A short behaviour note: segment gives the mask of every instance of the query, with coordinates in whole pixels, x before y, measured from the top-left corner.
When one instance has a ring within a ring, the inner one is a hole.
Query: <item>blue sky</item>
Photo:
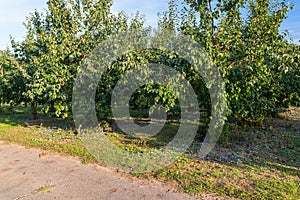
[[[30,12],[34,11],[35,8],[41,11],[46,8],[46,0],[8,0],[6,1],[2,0],[0,3],[0,49],[3,50],[8,46],[10,42],[9,35],[12,35],[16,40],[21,41],[24,37],[26,33],[23,23]],[[117,12],[123,10],[129,14],[133,14],[137,11],[139,11],[146,16],[147,24],[155,26],[158,18],[157,13],[161,12],[167,9],[168,1],[170,0],[114,0],[112,11]],[[290,11],[288,19],[284,21],[282,26],[282,30],[289,30],[290,34],[295,42],[299,43],[300,37],[300,2],[296,0],[290,0],[291,3],[295,4],[294,10]]]

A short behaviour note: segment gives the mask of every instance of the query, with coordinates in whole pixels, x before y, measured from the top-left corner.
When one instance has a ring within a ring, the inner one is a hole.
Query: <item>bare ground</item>
[[[62,156],[57,154],[47,153],[37,149],[30,149],[14,144],[5,144],[0,141],[0,200],[18,200],[41,199],[49,200],[53,199],[57,199],[61,200],[66,199],[99,199],[107,200],[111,199],[126,200],[138,200],[143,199],[148,200],[162,199],[166,200],[205,199],[225,199],[215,197],[212,195],[205,195],[200,197],[190,196],[186,194],[178,193],[173,189],[159,182],[134,179],[122,175],[107,168],[102,167],[96,164],[83,165],[77,158]]]

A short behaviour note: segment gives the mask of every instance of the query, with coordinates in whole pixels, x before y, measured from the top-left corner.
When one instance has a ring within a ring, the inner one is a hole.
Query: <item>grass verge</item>
[[[145,174],[131,174],[134,176],[150,179],[157,179],[168,184],[176,185],[182,191],[191,194],[213,193],[222,196],[243,199],[300,199],[300,121],[298,118],[294,119],[278,119],[270,119],[261,127],[241,127],[227,124],[221,137],[219,143],[211,153],[204,159],[199,159],[195,153],[195,149],[198,149],[200,144],[194,143],[185,155],[172,164],[158,171]],[[29,119],[28,110],[22,107],[16,107],[12,112],[6,108],[2,108],[0,115],[0,140],[17,143],[29,147],[34,147],[57,152],[67,155],[78,156],[84,163],[95,162],[97,161],[86,149],[79,138],[74,133],[71,129],[65,127],[72,127],[68,121],[54,119],[41,113],[39,121],[32,121]],[[143,139],[131,138],[125,135],[114,133],[106,126],[108,138],[121,148],[132,152],[145,150],[147,151],[154,147],[163,145],[167,136],[171,134],[167,132],[178,129],[170,124],[170,128],[165,130],[165,136],[161,135],[156,140],[152,138],[147,140]]]

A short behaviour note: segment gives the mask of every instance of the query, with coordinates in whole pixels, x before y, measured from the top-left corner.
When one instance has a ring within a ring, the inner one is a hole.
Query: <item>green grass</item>
[[[235,125],[227,124],[216,148],[210,153],[206,159],[198,159],[194,151],[199,147],[197,143],[193,144],[186,154],[170,165],[158,171],[144,174],[131,174],[140,178],[155,179],[177,186],[180,191],[192,194],[212,193],[222,196],[244,199],[300,199],[300,120],[272,119],[266,122],[263,127],[240,127]],[[44,114],[40,114],[40,121],[29,121],[29,110],[21,107],[16,107],[12,112],[5,108],[0,111],[0,140],[17,143],[29,147],[34,147],[80,157],[83,162],[96,162],[96,159],[87,151],[79,137],[75,136],[74,131],[68,127],[72,127],[72,122],[63,120],[52,118]],[[107,123],[102,123],[105,127],[107,137],[120,148],[132,152],[149,151],[162,146],[172,138],[172,132],[176,131],[178,124],[174,123],[168,124],[161,134],[157,137],[147,138],[133,138],[125,135],[112,132]],[[118,159],[113,156],[109,156],[113,159]]]
[[[299,176],[295,175],[289,175],[285,174],[279,170],[271,170],[271,168],[258,165],[245,165],[241,164],[237,166],[208,161],[187,159],[183,162],[178,162],[173,165],[159,171],[152,175],[153,176],[165,182],[177,182],[181,190],[190,194],[205,193],[215,193],[222,196],[227,196],[244,199],[299,199]]]
[[[64,130],[56,126],[55,125],[55,129],[49,129],[55,124],[63,124],[62,120],[51,118],[44,114],[40,114],[40,120],[34,121],[30,120],[29,110],[18,106],[13,111],[9,111],[5,108],[2,108],[2,114],[0,114],[0,140],[12,143],[17,143],[23,145],[27,147],[34,147],[56,152],[68,155],[80,157],[84,163],[92,162],[96,162],[96,160],[86,149],[82,143],[79,137],[76,136],[72,130]]]

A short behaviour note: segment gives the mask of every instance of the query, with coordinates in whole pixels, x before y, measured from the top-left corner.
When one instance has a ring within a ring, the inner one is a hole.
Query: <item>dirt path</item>
[[[109,169],[94,164],[84,165],[74,158],[70,158],[52,154],[46,154],[45,156],[41,150],[33,149],[27,149],[21,146],[13,144],[5,145],[0,140],[0,200],[15,200],[44,199],[46,200],[57,199],[61,200],[66,199],[99,199],[107,200],[111,199],[115,200],[141,200],[147,199],[151,200],[160,199],[172,200],[201,199],[184,194],[177,193],[158,182],[147,182],[139,180],[134,180],[121,176]],[[218,199],[206,195],[205,199]]]

